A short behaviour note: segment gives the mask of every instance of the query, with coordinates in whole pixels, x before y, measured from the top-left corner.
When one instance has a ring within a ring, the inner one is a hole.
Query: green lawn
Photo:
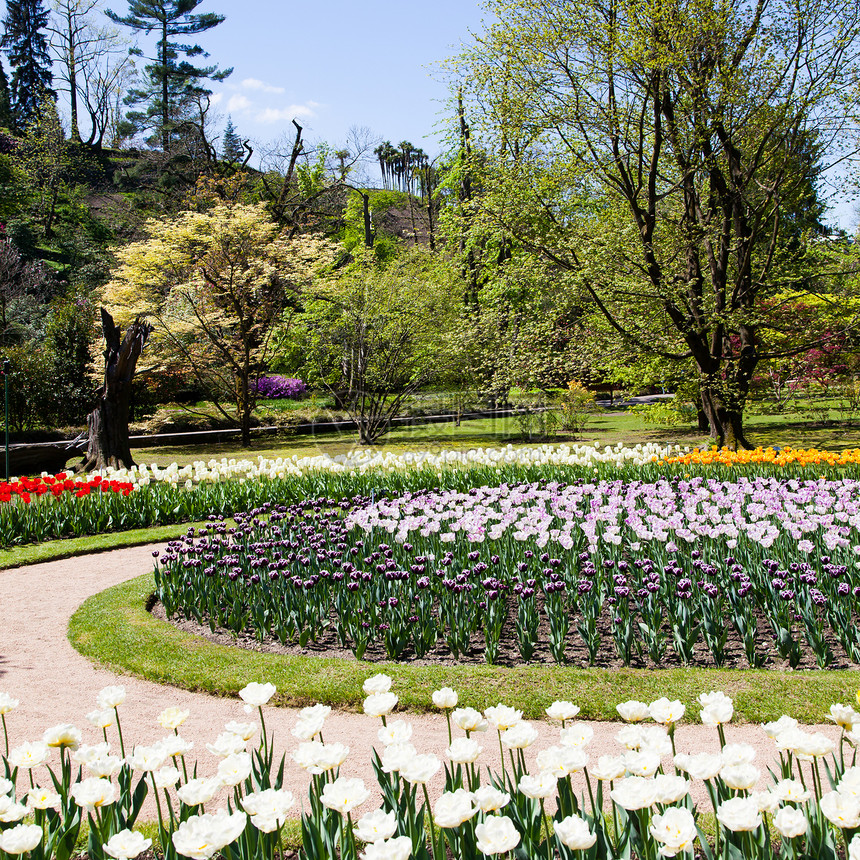
[[[515,668],[467,665],[421,666],[408,663],[373,663],[344,659],[266,654],[214,644],[154,618],[145,608],[155,585],[151,575],[145,575],[107,590],[87,600],[73,616],[69,630],[70,641],[85,656],[116,671],[127,672],[152,681],[215,694],[233,696],[250,681],[268,681],[277,685],[279,704],[300,706],[320,702],[349,710],[361,708],[363,680],[381,670],[392,676],[404,710],[429,711],[432,691],[446,685],[460,691],[462,704],[481,709],[500,701],[523,710],[527,718],[542,718],[544,709],[556,699],[568,699],[580,705],[583,719],[616,720],[615,704],[633,698],[649,702],[664,695],[686,703],[691,719],[697,719],[696,697],[703,692],[720,689],[734,698],[738,720],[771,721],[786,713],[805,722],[822,722],[833,702],[853,702],[860,679],[854,671],[784,671],[677,668],[656,671],[526,665]]]
[[[353,433],[259,437],[250,449],[242,450],[236,442],[196,446],[175,446],[136,449],[132,452],[137,462],[156,463],[163,466],[175,461],[181,465],[202,459],[310,456],[325,453],[332,455],[344,453],[359,447]],[[525,439],[515,418],[466,420],[458,426],[452,423],[396,428],[385,437],[378,450],[396,452],[458,448],[492,447],[543,443]],[[634,446],[651,442],[689,446],[709,446],[709,438],[690,428],[657,428],[645,424],[641,416],[619,409],[603,409],[594,416],[578,439],[563,433],[542,441],[550,443],[572,442],[590,444]],[[799,413],[791,413],[782,416],[750,414],[746,423],[752,444],[768,446],[814,447],[837,451],[860,446],[860,426],[825,425],[807,420]]]

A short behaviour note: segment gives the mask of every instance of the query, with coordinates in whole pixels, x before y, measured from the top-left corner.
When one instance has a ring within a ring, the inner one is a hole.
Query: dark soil
[[[334,623],[323,631],[317,640],[304,647],[297,645],[283,645],[271,635],[260,642],[253,631],[249,629],[237,636],[229,630],[222,629],[210,630],[210,626],[177,616],[167,619],[163,606],[157,602],[150,610],[156,618],[167,620],[180,630],[194,634],[216,643],[260,652],[354,660],[353,652],[339,643]],[[455,659],[442,639],[426,657],[417,659],[411,649],[404,652],[400,661],[421,665],[485,664],[483,632],[479,631],[472,638],[468,653]],[[772,628],[762,614],[757,621],[757,652],[764,656],[763,668],[792,671],[788,661],[783,659],[775,646]],[[516,612],[511,608],[500,642],[497,665],[511,667],[525,664],[520,655],[516,633]],[[611,618],[605,612],[597,624],[601,637],[601,645],[594,665],[603,668],[620,668],[625,665],[616,653]],[[667,646],[661,663],[653,663],[646,651],[634,655],[630,663],[633,668],[654,669],[677,667],[683,665],[672,647],[671,629],[665,629]],[[589,666],[587,649],[576,627],[577,621],[574,617],[567,637],[565,653],[567,666]],[[741,639],[734,627],[729,627],[723,668],[738,669],[749,668]],[[537,643],[529,665],[556,665],[549,650],[549,625],[542,612]],[[851,662],[831,630],[827,637],[834,658],[828,669],[859,669],[860,665]],[[716,668],[716,663],[704,641],[701,637],[694,650],[692,665],[701,668]],[[803,637],[802,631],[796,630],[796,636],[800,637],[802,658],[796,669],[818,669],[814,654]],[[372,662],[389,662],[382,641],[368,645],[363,659]]]

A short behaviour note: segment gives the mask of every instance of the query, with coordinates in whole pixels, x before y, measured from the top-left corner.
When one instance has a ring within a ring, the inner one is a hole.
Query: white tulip
[[[652,837],[662,845],[660,852],[662,856],[674,857],[679,853],[689,851],[697,837],[696,825],[692,814],[688,809],[681,807],[670,807],[661,814],[656,814],[652,817],[649,831]]]
[[[773,825],[775,830],[783,837],[787,839],[792,839],[803,835],[807,832],[808,826],[808,822],[806,816],[803,811],[790,806],[787,806],[780,809],[773,818]]]
[[[623,720],[630,723],[637,723],[649,718],[650,715],[649,706],[645,703],[634,700],[631,700],[615,706],[617,711]]]
[[[435,824],[442,828],[456,828],[474,816],[479,809],[474,796],[470,791],[463,789],[458,789],[453,792],[443,792],[436,802],[433,814]]]
[[[510,795],[490,785],[486,785],[478,788],[474,793],[475,798],[481,809],[484,813],[497,811],[507,805],[510,801]]]
[[[396,720],[383,727],[378,730],[377,736],[380,742],[387,746],[393,743],[405,743],[410,741],[413,733],[413,728],[411,724],[401,720]]]
[[[717,809],[717,820],[727,829],[734,832],[740,832],[756,830],[762,823],[762,818],[759,806],[755,799],[743,797],[734,797],[724,801]]]
[[[505,816],[494,816],[488,817],[476,826],[475,833],[477,839],[476,846],[480,852],[486,856],[506,853],[513,850],[519,843],[521,838],[511,819]]]
[[[353,832],[358,839],[366,843],[370,843],[390,839],[396,831],[397,824],[395,811],[386,812],[381,807],[360,817]]]
[[[174,706],[165,709],[160,713],[157,719],[158,723],[165,729],[170,730],[178,729],[185,721],[189,717],[190,711],[181,709]]]
[[[596,843],[596,834],[591,831],[586,821],[576,815],[572,815],[554,823],[554,832],[557,839],[568,848],[575,851],[586,851]]]
[[[182,803],[191,807],[202,805],[211,801],[222,786],[221,781],[216,777],[212,778],[194,778],[189,780],[185,785],[181,786],[177,789],[177,795]]]
[[[112,685],[104,688],[97,694],[97,707],[101,710],[116,709],[119,705],[123,704],[126,698],[126,690],[124,686],[120,685]]]
[[[496,706],[489,707],[484,710],[484,715],[490,726],[498,731],[503,732],[519,724],[522,719],[522,711],[504,705],[500,703]]]
[[[32,851],[41,843],[43,835],[41,826],[21,824],[0,833],[0,851],[10,855],[19,855]]]
[[[544,711],[550,719],[564,722],[575,718],[580,711],[579,707],[568,701],[556,701]]]
[[[370,798],[371,794],[366,788],[363,780],[355,778],[345,778],[341,777],[332,782],[325,784],[320,796],[320,801],[322,805],[335,811],[345,816],[354,809],[360,806]]]
[[[392,712],[396,706],[399,700],[396,694],[387,692],[369,694],[365,699],[363,705],[364,713],[369,716],[374,717],[379,717],[386,716]]]
[[[261,707],[267,703],[277,691],[275,685],[268,683],[251,682],[244,687],[239,693],[240,697],[248,706]]]
[[[392,678],[386,674],[380,673],[367,679],[363,683],[363,690],[366,696],[377,694],[389,693],[392,683]]]
[[[612,800],[619,806],[629,811],[650,807],[656,803],[657,797],[657,787],[654,779],[632,776],[619,781],[610,793]]]
[[[552,796],[557,791],[557,780],[554,774],[546,772],[542,772],[535,776],[527,774],[522,776],[519,782],[518,787],[519,791],[528,797],[534,799],[544,799]]]
[[[43,736],[43,742],[50,747],[63,749],[67,748],[73,751],[79,748],[82,738],[81,731],[71,724],[66,723],[57,725],[46,730]]]
[[[452,709],[456,707],[458,702],[458,695],[453,689],[445,687],[432,693],[432,700],[435,707],[442,709]]]
[[[131,860],[147,850],[152,845],[152,840],[144,837],[141,833],[127,829],[124,829],[113,835],[103,846],[105,853],[117,860]]]

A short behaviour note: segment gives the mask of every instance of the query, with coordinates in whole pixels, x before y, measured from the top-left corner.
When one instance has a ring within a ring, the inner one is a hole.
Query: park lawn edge
[[[807,670],[803,671],[672,668],[662,670],[583,668],[568,666],[525,666],[510,668],[485,665],[427,665],[271,654],[217,644],[156,619],[147,609],[155,589],[154,577],[148,573],[89,597],[71,618],[68,633],[70,642],[83,656],[109,669],[158,683],[233,698],[250,681],[274,683],[279,691],[271,703],[284,706],[304,706],[319,702],[348,711],[361,711],[363,680],[379,671],[391,675],[400,710],[418,712],[432,711],[431,693],[446,685],[460,693],[460,705],[482,709],[500,702],[521,709],[527,719],[543,719],[545,708],[559,698],[579,704],[582,719],[617,720],[616,704],[631,699],[649,702],[664,696],[687,705],[686,722],[698,722],[697,695],[719,689],[735,700],[735,722],[766,722],[787,714],[807,724],[824,723],[832,703],[853,703],[860,683],[860,672],[853,670]]]
[[[108,551],[164,542],[185,535],[189,528],[201,528],[211,524],[207,521],[185,522],[120,531],[107,532],[95,535],[47,540],[43,542],[0,550],[0,571],[36,564]],[[234,522],[228,518],[225,522]]]

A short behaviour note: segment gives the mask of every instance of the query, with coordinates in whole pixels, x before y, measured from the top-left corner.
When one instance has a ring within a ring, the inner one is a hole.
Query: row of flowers
[[[196,461],[183,467],[175,463],[162,468],[155,464],[143,464],[127,469],[110,469],[91,475],[76,475],[70,471],[0,482],[0,502],[27,496],[58,496],[65,492],[80,493],[96,490],[128,493],[129,489],[164,483],[190,490],[200,484],[240,480],[281,479],[318,473],[355,474],[427,470],[436,472],[456,468],[498,468],[509,466],[528,468],[553,466],[578,468],[682,465],[686,466],[711,465],[735,466],[748,465],[845,467],[860,464],[860,449],[837,452],[812,449],[772,448],[738,451],[726,449],[682,449],[677,446],[650,444],[625,447],[621,444],[603,447],[596,443],[592,445],[549,445],[461,450],[410,452],[399,454],[388,452],[354,451],[334,456],[326,454],[270,459],[260,456],[256,460],[227,458]]]
[[[238,510],[246,510],[268,500],[290,503],[309,497],[350,497],[358,494],[390,496],[434,488],[463,491],[481,485],[545,479],[655,481],[668,475],[711,474],[714,466],[683,460],[690,454],[676,446],[643,445],[602,447],[598,444],[470,449],[465,451],[390,453],[359,451],[341,455],[248,460],[223,459],[161,468],[154,464],[84,476],[65,472],[33,478],[16,478],[0,484],[0,547],[54,538],[203,519],[211,514],[231,515]],[[814,467],[816,476],[839,479],[857,460],[851,456],[811,452],[793,452],[791,463]],[[722,453],[723,461],[738,473],[779,475],[784,467],[779,457],[747,462]]]
[[[804,467],[842,467],[860,464],[860,449],[856,448],[838,452],[815,449],[795,449],[789,446],[777,449],[770,447],[736,451],[726,448],[695,449],[678,455],[665,457],[660,461],[666,465],[738,467],[743,466]]]
[[[133,482],[104,478],[99,474],[76,476],[72,472],[61,472],[53,476],[46,473],[34,478],[23,477],[9,481],[0,481],[0,503],[10,503],[14,497],[29,505],[33,499],[44,497],[56,499],[65,494],[70,494],[79,499],[94,493],[117,493],[128,496],[136,486]]]
[[[68,472],[31,478],[16,478],[4,484],[0,496],[0,547],[57,538],[205,519],[209,514],[230,515],[271,500],[288,503],[311,497],[349,497],[359,494],[394,494],[437,486],[466,488],[492,480],[519,480],[526,476],[537,479],[560,469],[636,470],[655,467],[654,460],[675,450],[670,447],[640,446],[634,448],[564,447],[558,450],[546,446],[532,449],[486,449],[468,452],[420,453],[399,455],[359,452],[338,456],[295,457],[276,459],[201,461],[181,467],[174,463],[165,468],[143,465],[127,470],[106,470],[102,475],[78,476]]]
[[[778,759],[765,790],[754,747],[728,740],[726,725],[733,717],[733,701],[720,691],[698,697],[700,720],[715,729],[719,752],[678,751],[675,729],[687,710],[680,701],[624,702],[616,709],[626,724],[617,734],[618,754],[590,753],[591,726],[577,721],[578,706],[558,700],[545,711],[558,726],[554,745],[532,752],[542,731],[513,708],[500,704],[481,712],[460,705],[457,693],[447,687],[432,694],[433,704],[446,714],[449,744],[444,759],[415,748],[411,723],[391,717],[399,701],[389,676],[379,674],[364,682],[364,713],[381,721],[372,761],[378,784],[374,792],[363,780],[341,773],[351,751],[341,743],[323,740],[329,707],[319,704],[301,710],[292,731],[297,743],[288,758],[309,775],[308,803],[302,805],[302,857],[311,860],[402,860],[515,856],[524,860],[692,857],[697,850],[710,859],[809,858],[837,860],[842,849],[850,860],[860,857],[860,768],[856,761],[860,716],[850,705],[832,705],[829,718],[841,728],[839,738],[804,730],[788,715],[763,726]],[[165,858],[248,860],[274,857],[284,824],[297,807],[295,796],[283,786],[287,753],[277,759],[263,710],[276,691],[272,684],[252,682],[240,692],[247,715],[256,707],[260,723],[231,721],[206,750],[220,760],[212,776],[197,775],[206,766],[188,761],[193,745],[178,733],[189,712],[169,707],[157,720],[169,734],[156,744],[125,749],[119,715],[126,693],[120,685],[103,689],[88,720],[102,732],[103,741],[85,745],[80,729],[65,723],[46,729],[42,740],[9,746],[6,719],[19,702],[0,692],[0,708],[6,745],[0,789],[0,856],[70,860],[85,814],[89,824],[89,858],[131,860],[153,844],[134,829],[148,794],[156,801],[158,848]],[[481,761],[485,743],[498,744],[501,766],[493,769]],[[710,843],[701,828],[701,815],[710,810],[716,815],[715,836]],[[700,782],[710,802],[697,807],[690,790]],[[48,772],[50,783],[37,785],[33,774]],[[224,796],[227,804],[213,812],[206,808]],[[375,798],[379,808],[357,815]],[[107,732],[116,732],[119,756]]]

